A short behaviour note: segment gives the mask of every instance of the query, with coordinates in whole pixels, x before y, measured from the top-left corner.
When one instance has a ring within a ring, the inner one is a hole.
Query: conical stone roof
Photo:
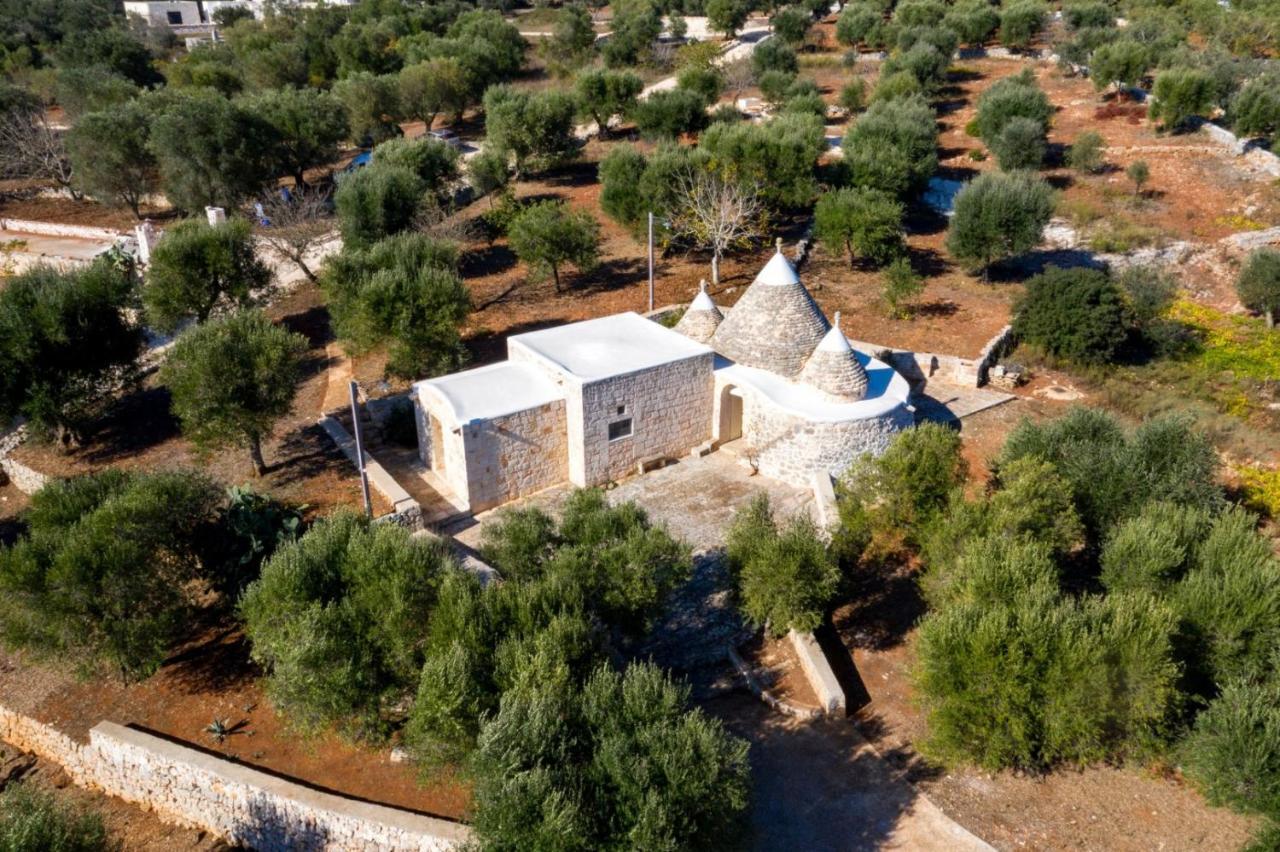
[[[834,324],[812,353],[799,376],[799,380],[843,402],[857,401],[865,397],[868,387],[868,376],[840,328],[840,315],[837,311]]]
[[[708,343],[723,319],[723,315],[706,292],[707,283],[704,279],[700,284],[700,291],[673,329],[700,343]]]
[[[738,363],[770,371],[788,377],[794,377],[800,372],[828,329],[827,321],[792,266],[782,254],[780,239],[777,251],[718,327],[710,343],[716,351]]]

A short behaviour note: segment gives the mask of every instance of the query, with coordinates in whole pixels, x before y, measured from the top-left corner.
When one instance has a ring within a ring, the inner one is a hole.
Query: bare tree
[[[257,230],[259,239],[280,257],[293,263],[313,283],[319,279],[311,265],[318,260],[314,253],[325,243],[336,238],[336,228],[332,216],[329,189],[320,187],[311,188],[299,187],[287,195],[279,192],[267,194],[261,201],[263,215],[266,221]]]
[[[73,198],[79,199],[83,196],[72,187],[72,167],[66,152],[61,132],[52,128],[42,110],[13,109],[0,116],[0,174],[10,178],[21,178],[52,181],[71,192]]]
[[[756,187],[726,178],[717,173],[703,169],[696,169],[679,176],[676,188],[677,205],[672,218],[673,231],[712,251],[712,284],[718,286],[720,260],[727,250],[744,245],[761,232],[764,223],[765,209]]]
[[[724,76],[726,88],[733,91],[735,104],[739,98],[743,90],[749,88],[755,84],[755,74],[749,56],[745,56],[721,66],[721,71]]]

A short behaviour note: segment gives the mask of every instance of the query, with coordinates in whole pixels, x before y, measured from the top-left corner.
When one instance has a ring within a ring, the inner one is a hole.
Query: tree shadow
[[[949,299],[935,299],[930,301],[918,303],[911,308],[912,314],[917,317],[938,318],[947,318],[955,315],[959,310],[959,304]]]
[[[308,480],[336,466],[346,475],[348,462],[345,456],[319,424],[310,424],[286,434],[275,449],[275,461],[266,467],[273,485],[281,487]]]
[[[568,318],[561,316],[526,322],[512,326],[501,332],[497,332],[487,329],[481,329],[463,342],[470,355],[470,366],[481,366],[506,359],[506,342],[508,337],[527,332],[540,330],[564,324]]]
[[[929,762],[909,745],[895,742],[892,736],[892,728],[881,714],[868,711],[857,714],[854,721],[859,731],[876,750],[881,758],[885,762],[909,782],[913,784],[936,780],[945,774],[945,767]]]
[[[566,289],[581,293],[591,293],[610,292],[635,286],[647,280],[647,261],[635,258],[617,258],[600,263],[589,275],[572,281]]]
[[[912,268],[920,275],[931,278],[942,275],[951,269],[951,265],[940,252],[934,249],[918,247],[908,247],[908,255]]]
[[[334,340],[328,308],[323,305],[318,305],[296,313],[283,316],[279,321],[281,325],[293,332],[304,335],[312,348],[322,347]]]
[[[1044,179],[1055,189],[1061,191],[1065,190],[1074,185],[1075,180],[1070,174],[1050,174]]]
[[[262,672],[252,661],[250,655],[250,643],[240,627],[222,610],[214,608],[196,611],[190,633],[194,637],[181,645],[163,662],[161,671],[166,681],[188,694],[221,693],[251,682],[261,676]]]
[[[577,161],[551,170],[538,177],[541,181],[551,186],[571,188],[593,185],[598,182],[598,168],[596,163],[585,161]]]
[[[507,244],[494,244],[486,247],[468,250],[462,256],[460,265],[463,278],[471,278],[497,274],[513,268],[518,263],[518,258]]]
[[[870,650],[884,650],[900,644],[926,611],[925,602],[919,590],[914,571],[902,563],[887,560],[873,564],[861,564],[850,573],[847,598],[850,602],[835,612],[831,621],[846,646],[852,648],[858,647]]]
[[[13,545],[27,532],[28,528],[27,524],[20,518],[0,518],[0,547],[8,547]]]
[[[139,454],[177,437],[180,432],[180,422],[172,411],[170,391],[165,386],[156,385],[141,388],[125,394],[113,403],[107,413],[94,428],[91,446],[81,451],[85,460],[96,463],[108,463]]]
[[[987,277],[990,283],[1018,283],[1028,277],[1043,273],[1049,267],[1106,269],[1106,264],[1091,251],[1083,248],[1037,250],[993,265]]]
[[[802,722],[778,715],[753,696],[738,692],[703,702],[704,710],[723,721],[730,731],[748,740],[753,786],[748,833],[742,845],[754,849],[810,849],[877,850],[885,847],[902,817],[910,813],[920,793],[896,773],[891,764],[877,755],[850,720],[820,719]]]

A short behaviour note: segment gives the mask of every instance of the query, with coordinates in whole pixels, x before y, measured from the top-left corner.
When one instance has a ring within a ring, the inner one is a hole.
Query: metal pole
[[[654,309],[654,216],[652,212],[648,212],[648,309],[651,313]]]
[[[360,476],[364,504],[366,513],[369,518],[373,518],[373,512],[368,477],[365,465],[362,437],[358,404],[358,390],[356,381],[352,380],[349,383],[349,389],[353,422],[354,436],[356,447],[357,464]]]

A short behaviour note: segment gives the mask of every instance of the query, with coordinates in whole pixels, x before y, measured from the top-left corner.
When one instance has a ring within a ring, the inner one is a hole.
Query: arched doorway
[[[726,444],[742,437],[743,421],[743,399],[740,391],[736,386],[728,385],[722,389],[720,398],[717,440],[720,445]]]

